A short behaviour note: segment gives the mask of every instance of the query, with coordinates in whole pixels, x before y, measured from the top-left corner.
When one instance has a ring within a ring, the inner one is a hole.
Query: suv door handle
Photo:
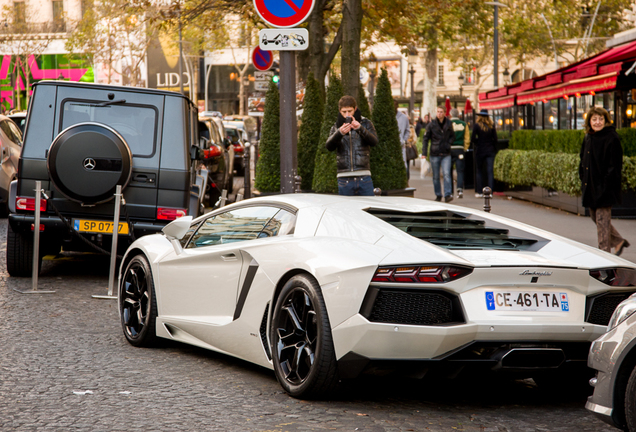
[[[227,261],[234,261],[238,259],[234,253],[230,253],[221,256],[222,260]]]
[[[154,183],[154,175],[142,174],[138,174],[133,177],[133,181],[143,183]]]

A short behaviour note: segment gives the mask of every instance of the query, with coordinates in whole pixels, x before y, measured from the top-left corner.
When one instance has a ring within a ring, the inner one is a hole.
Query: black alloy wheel
[[[137,255],[130,262],[126,268],[120,288],[119,301],[121,320],[124,334],[129,343],[135,346],[152,346],[157,341],[155,327],[157,311],[153,279],[149,263],[143,255]]]
[[[318,284],[311,278],[305,275],[297,275],[290,279],[282,289],[274,310],[271,329],[273,360],[276,375],[281,385],[291,396],[301,398],[318,398],[327,396],[334,391],[338,383],[337,367],[330,326],[323,298]]]
[[[625,396],[625,405],[624,403],[626,422],[626,430],[632,432],[636,432],[636,366],[631,373],[627,384]]]

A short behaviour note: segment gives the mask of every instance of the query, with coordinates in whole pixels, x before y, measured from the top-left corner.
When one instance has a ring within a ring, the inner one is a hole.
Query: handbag
[[[413,146],[411,145],[407,145],[406,148],[406,157],[408,161],[413,160],[418,158],[418,153],[417,149]]]

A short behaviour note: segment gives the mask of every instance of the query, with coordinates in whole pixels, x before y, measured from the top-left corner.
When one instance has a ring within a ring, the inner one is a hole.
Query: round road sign
[[[265,22],[271,26],[281,28],[287,28],[297,26],[306,20],[314,7],[315,0],[254,0],[254,5],[258,14]]]
[[[252,56],[252,60],[254,65],[257,70],[262,71],[266,71],[270,69],[273,64],[274,59],[273,52],[261,50],[257,45],[253,51]]]

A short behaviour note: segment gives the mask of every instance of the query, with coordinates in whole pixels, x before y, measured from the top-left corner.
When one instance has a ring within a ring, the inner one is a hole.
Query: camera
[[[345,123],[350,124],[351,124],[353,119],[351,118],[353,117],[346,117],[345,119]]]

